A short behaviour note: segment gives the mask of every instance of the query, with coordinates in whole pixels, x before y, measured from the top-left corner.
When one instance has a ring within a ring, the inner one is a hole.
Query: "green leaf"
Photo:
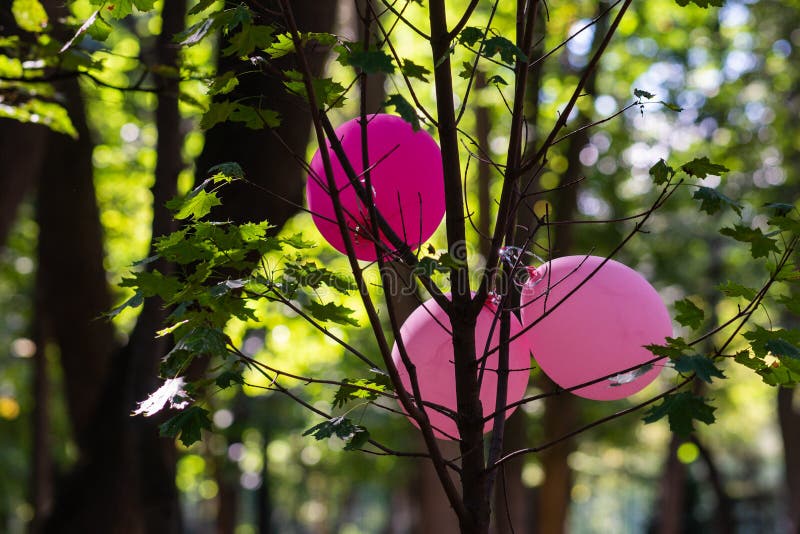
[[[167,378],[172,377],[176,377],[184,373],[195,358],[196,354],[186,350],[174,348],[162,358],[159,367],[159,376]]]
[[[487,79],[486,81],[487,85],[492,85],[501,86],[499,85],[507,86],[508,84],[505,79],[498,75],[494,75]]]
[[[445,267],[436,259],[432,257],[424,257],[419,260],[419,262],[414,266],[413,273],[418,276],[422,275],[428,277],[432,276],[436,272],[446,273],[449,272],[449,268]]]
[[[788,310],[788,311],[796,316],[800,316],[800,298],[797,296],[782,295],[776,300]]]
[[[527,62],[528,59],[524,52],[508,39],[501,36],[494,36],[484,41],[484,54],[490,58],[497,54],[499,54],[503,62],[512,66],[516,61]]]
[[[185,351],[194,355],[213,356],[220,356],[224,357],[228,355],[228,351],[227,347],[230,342],[229,338],[221,329],[199,326],[191,330],[179,340],[172,351]]]
[[[65,108],[59,104],[54,102],[49,102],[36,98],[32,98],[16,106],[8,105],[0,105],[0,117],[8,118],[25,123],[35,123],[44,125],[54,131],[68,135],[73,138],[77,139],[78,135]],[[3,56],[0,56],[1,61]]]
[[[184,446],[188,446],[201,439],[201,429],[211,430],[211,424],[208,411],[197,406],[191,406],[179,414],[159,426],[159,432],[161,437],[173,437],[180,436],[180,440]]]
[[[695,373],[697,377],[711,384],[713,378],[718,378],[722,379],[726,378],[724,374],[714,363],[710,358],[702,355],[684,355],[674,360],[675,369],[680,373],[685,374]]]
[[[687,174],[699,178],[704,178],[709,175],[713,175],[718,176],[730,170],[722,165],[713,163],[706,157],[701,158],[697,158],[681,166],[681,169]]]
[[[679,393],[666,395],[661,404],[652,407],[643,419],[644,423],[652,423],[661,419],[666,416],[669,422],[670,428],[675,434],[684,437],[688,436],[694,429],[693,421],[697,420],[709,425],[715,422],[714,412],[716,408],[711,406],[701,397],[697,396],[690,392],[681,392]]]
[[[334,408],[340,408],[352,400],[362,400],[369,401],[377,399],[379,395],[377,391],[386,391],[387,387],[384,383],[378,383],[372,380],[366,379],[359,379],[353,380],[345,378],[334,396],[333,405]]]
[[[218,375],[215,381],[217,386],[222,389],[226,389],[234,384],[244,384],[244,379],[240,371],[227,370]]]
[[[468,80],[472,78],[473,72],[473,64],[469,62],[465,61],[462,64],[462,69],[458,72],[458,77],[463,79]]]
[[[757,290],[729,281],[716,287],[727,296],[732,297],[741,297],[752,301],[757,295]]]
[[[13,0],[11,8],[12,13],[17,24],[22,30],[34,33],[40,33],[44,31],[48,24],[48,19],[46,11],[42,4],[37,0]]]
[[[673,103],[663,101],[659,101],[659,103],[666,107],[668,109],[674,112],[682,112],[683,108]]]
[[[655,94],[651,93],[647,91],[636,88],[634,88],[633,95],[638,99],[644,98],[649,100],[655,97]]]
[[[663,345],[658,344],[646,345],[645,347],[656,356],[667,357],[671,359],[677,359],[681,357],[686,353],[691,351],[691,348],[682,337],[674,338],[666,337],[667,344]]]
[[[238,86],[239,82],[235,71],[228,71],[223,74],[213,78],[212,82],[209,87],[208,92],[209,95],[227,94],[228,93]]]
[[[401,94],[391,94],[383,106],[393,106],[398,114],[405,120],[411,124],[414,131],[420,130],[420,121],[415,109]]]
[[[416,64],[412,61],[408,59],[403,59],[403,63],[401,68],[401,72],[406,76],[410,78],[415,78],[420,80],[426,83],[430,82],[426,76],[430,74],[430,72],[426,67]]]
[[[214,192],[209,193],[201,189],[200,191],[185,198],[180,205],[180,207],[174,217],[180,220],[191,218],[195,220],[199,219],[210,213],[212,207],[221,205],[221,201]],[[166,206],[172,208],[175,204]]]
[[[291,34],[285,33],[277,36],[273,42],[264,51],[274,60],[294,52],[295,47]]]
[[[339,292],[347,294],[351,291],[355,290],[357,287],[351,276],[332,271],[324,267],[318,267],[314,261],[299,261],[297,262],[287,262],[284,267],[284,275],[293,278],[300,285],[312,288],[317,289],[323,284]]]
[[[701,200],[701,210],[711,214],[715,213],[726,207],[734,210],[737,214],[741,216],[743,207],[716,189],[703,186],[699,186],[693,195],[693,199]]]
[[[305,240],[300,232],[287,237],[281,237],[280,240],[281,243],[286,244],[294,248],[299,250],[304,249],[314,248],[317,246],[316,242]]]
[[[743,337],[748,340],[755,355],[760,358],[765,357],[769,352],[777,356],[786,356],[793,357],[794,352],[788,349],[787,347],[800,345],[800,330],[792,330],[780,329],[768,330],[760,326],[756,325],[753,330],[744,333]]]
[[[254,50],[266,48],[273,40],[274,29],[272,26],[244,24],[240,32],[230,37],[228,46],[223,49],[223,55],[228,56],[235,55],[240,57],[250,55]]]
[[[664,160],[661,159],[649,169],[649,175],[653,177],[653,180],[656,185],[661,185],[665,184],[675,175],[675,171],[672,167],[668,166]]]
[[[696,306],[689,298],[674,302],[674,307],[677,313],[674,319],[681,325],[694,329],[698,329],[701,325],[704,319],[704,314],[703,310]]]
[[[732,237],[738,241],[749,243],[751,247],[751,254],[753,258],[767,257],[771,251],[779,254],[779,251],[776,240],[767,236],[759,228],[750,228],[746,226],[737,224],[733,228],[725,227],[720,230],[720,234]]]
[[[779,217],[785,217],[789,215],[795,208],[793,204],[785,203],[769,203],[764,205],[764,207],[772,211],[774,216]]]
[[[144,300],[144,295],[137,291],[128,299],[121,304],[104,315],[110,319],[114,318],[127,308],[134,308],[139,306],[143,304]]]
[[[189,10],[188,15],[195,15],[200,13],[215,4],[217,0],[199,0],[197,4]]]
[[[318,440],[326,439],[334,436],[344,440],[349,441],[344,450],[355,450],[361,447],[369,441],[369,434],[366,428],[355,424],[349,419],[343,416],[335,417],[311,427],[303,433],[303,436],[311,435]]]
[[[156,0],[133,0],[134,4],[139,11],[146,12],[154,9]]]
[[[172,333],[176,330],[180,328],[189,322],[188,320],[182,320],[170,326],[160,330],[156,331],[156,338],[161,337],[168,335]]]
[[[142,271],[134,273],[132,277],[123,278],[119,285],[121,287],[129,287],[134,289],[144,297],[149,297],[158,296],[166,301],[170,301],[182,288],[182,283],[174,276],[165,276],[157,270],[151,271]]]
[[[218,24],[228,33],[240,26],[251,24],[253,19],[253,15],[250,9],[243,2],[233,8],[224,10],[224,11],[218,14]]]
[[[316,98],[316,104],[321,108],[325,106],[330,106],[335,108],[342,107],[346,98],[344,95],[345,88],[339,83],[334,81],[330,78],[313,78],[312,85]],[[293,70],[288,70],[283,72],[289,80],[284,82],[284,85],[292,92],[308,100],[307,90],[301,73]]]
[[[121,19],[133,13],[133,0],[117,0],[106,4],[105,8],[113,19]]]
[[[459,43],[472,47],[480,40],[484,37],[484,30],[480,28],[476,27],[465,27],[460,33],[458,39]]]
[[[206,130],[211,128],[217,124],[226,121],[231,113],[235,110],[238,104],[227,100],[224,101],[212,102],[207,110],[201,119],[200,128]]]
[[[331,302],[324,304],[319,303],[315,301],[310,301],[305,307],[314,318],[323,322],[328,321],[344,325],[359,326],[358,322],[351,317],[355,311],[349,308]]]
[[[207,173],[213,175],[211,179],[216,183],[222,181],[229,182],[233,180],[244,179],[244,172],[241,166],[235,162],[226,162],[224,163],[218,164],[208,169]]]
[[[795,345],[781,338],[773,339],[766,342],[764,346],[772,354],[779,357],[787,357],[800,360],[800,349]]]
[[[244,123],[246,127],[256,130],[260,130],[265,128],[274,128],[279,126],[281,122],[279,114],[275,111],[264,108],[257,108],[244,104],[238,103],[233,111],[229,114],[229,120],[233,122],[240,122]]]
[[[347,43],[336,48],[339,53],[337,61],[344,66],[351,66],[358,69],[362,72],[369,74],[380,73],[392,74],[395,70],[395,66],[391,55],[382,50],[376,49],[363,50],[363,45],[360,43]]]
[[[446,268],[451,269],[457,269],[463,267],[467,265],[464,260],[460,260],[454,257],[449,253],[444,253],[440,255],[438,260],[441,265]]]

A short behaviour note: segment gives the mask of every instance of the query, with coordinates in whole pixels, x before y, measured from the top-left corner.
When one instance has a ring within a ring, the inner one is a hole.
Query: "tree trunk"
[[[797,393],[796,389],[781,388],[777,394],[778,415],[783,443],[787,491],[786,508],[787,512],[788,532],[800,532],[800,452],[800,406],[797,400]]]
[[[65,82],[70,113],[81,137],[78,142],[52,137],[39,187],[40,258],[48,309],[61,354],[73,430],[82,451],[77,465],[59,487],[58,497],[46,528],[52,532],[90,532],[102,527],[106,532],[133,533],[146,532],[173,533],[180,532],[178,497],[174,482],[174,447],[171,441],[159,439],[157,425],[164,417],[149,419],[129,417],[132,408],[155,388],[158,362],[166,347],[153,339],[153,332],[162,323],[164,312],[156,301],[146,303],[126,348],[114,356],[113,329],[108,321],[96,319],[111,307],[102,263],[103,243],[92,182],[91,144],[77,82]],[[176,181],[182,165],[181,154],[183,136],[179,128],[176,80],[161,79],[156,122],[159,135],[154,200],[153,234],[168,232],[171,218],[162,205],[174,194]],[[156,46],[159,64],[175,64],[177,55],[170,38],[184,27],[185,2],[168,2],[162,14],[162,33]],[[73,178],[64,179],[62,169],[71,169]]]
[[[656,534],[677,534],[681,532],[685,508],[686,466],[678,460],[677,452],[682,440],[673,434],[670,440],[662,476],[659,488],[659,495],[654,522]]]

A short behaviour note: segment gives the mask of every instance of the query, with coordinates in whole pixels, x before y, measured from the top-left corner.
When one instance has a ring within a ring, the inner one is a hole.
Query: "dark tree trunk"
[[[654,522],[654,532],[658,534],[677,534],[681,532],[683,521],[685,505],[685,493],[687,473],[685,465],[678,460],[677,452],[682,440],[675,435],[671,436],[659,489],[659,495]]]
[[[789,532],[800,532],[800,452],[800,408],[795,400],[797,396],[795,389],[787,389],[781,388],[777,394],[778,415],[783,442],[787,492],[786,507],[789,525]]]
[[[81,137],[77,143],[52,134],[39,186],[40,260],[47,307],[61,355],[73,430],[81,452],[78,463],[61,484],[46,530],[50,532],[90,532],[102,529],[107,532],[132,533],[146,532],[173,533],[180,532],[178,497],[174,482],[174,445],[158,437],[157,425],[162,419],[130,418],[130,411],[155,388],[158,362],[165,347],[153,339],[153,332],[162,323],[164,313],[158,302],[146,303],[126,348],[115,354],[112,324],[98,318],[111,307],[102,263],[103,243],[92,182],[91,143],[79,90],[75,81],[65,83],[70,113]],[[158,79],[163,90],[159,93],[156,123],[159,136],[154,198],[153,235],[168,232],[171,222],[162,204],[174,195],[177,177],[182,165],[181,152],[183,136],[179,128],[176,80]],[[162,34],[156,45],[157,61],[163,65],[176,64],[176,51],[170,43],[171,36],[183,28],[185,2],[168,2],[162,14]],[[65,179],[62,169],[70,169],[72,176]],[[158,265],[165,272],[168,266]]]
[[[247,97],[260,97],[264,106],[279,111],[283,121],[276,131],[249,129],[238,123],[222,123],[208,131],[203,152],[197,162],[198,178],[203,178],[210,167],[225,162],[236,162],[241,165],[248,180],[256,184],[260,189],[245,183],[233,183],[222,191],[223,206],[219,208],[219,217],[239,221],[260,221],[267,218],[272,225],[281,226],[296,213],[304,201],[304,174],[300,161],[304,160],[310,132],[310,114],[298,97],[287,94],[281,80],[271,73],[247,74],[240,78],[240,85],[227,97],[231,100]],[[299,29],[303,31],[329,32],[333,29],[337,8],[337,1],[294,0],[292,4]],[[327,49],[314,48],[307,51],[315,75],[320,73],[327,55]],[[236,58],[219,56],[217,69],[220,73],[249,67]],[[287,57],[286,64],[277,63],[280,68],[292,68]],[[273,2],[261,2],[273,8]]]

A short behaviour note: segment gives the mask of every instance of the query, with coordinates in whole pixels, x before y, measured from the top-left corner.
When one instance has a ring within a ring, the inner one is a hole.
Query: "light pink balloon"
[[[522,321],[525,326],[542,319],[528,331],[533,357],[544,372],[559,386],[568,388],[625,370],[653,359],[653,354],[642,346],[650,344],[662,344],[673,332],[669,313],[656,290],[636,271],[611,259],[561,304],[555,306],[592,273],[605,259],[594,256],[569,256],[555,259],[534,270],[522,293]],[[662,365],[660,361],[653,365],[572,391],[575,395],[596,400],[616,400],[632,395],[651,383],[658,375]],[[542,318],[545,310],[553,311]]]
[[[421,394],[423,401],[437,404],[456,411],[457,407],[453,350],[450,321],[445,311],[431,299],[423,303],[410,315],[401,328],[400,333],[410,359],[415,366]],[[496,402],[499,334],[500,330],[500,320],[495,321],[496,308],[487,303],[478,315],[475,334],[477,358],[483,357],[491,331],[490,355],[486,359],[481,385],[480,396],[485,417],[495,411]],[[507,396],[507,403],[518,401],[524,396],[530,373],[530,352],[524,335],[509,343],[509,372]],[[431,407],[424,408],[434,428],[435,435],[441,439],[458,438],[459,434],[455,420]],[[395,342],[392,353],[393,360],[398,369],[403,384],[408,391],[412,391],[409,375]],[[512,314],[511,321],[511,336],[518,334],[523,329],[520,323]],[[492,420],[484,425],[484,433],[492,429]],[[514,409],[509,409],[504,413],[507,418]]]
[[[373,200],[377,209],[397,235],[413,249],[429,238],[440,224],[445,210],[443,175],[440,149],[434,139],[425,131],[414,131],[409,123],[400,117],[386,114],[376,114],[369,117],[367,126],[368,156]],[[369,218],[369,208],[363,204],[349,180],[339,160],[329,147],[332,161],[333,177],[338,188],[357,258],[364,260],[376,260],[376,253]],[[315,224],[323,236],[333,247],[342,252],[346,251],[342,234],[338,227],[320,153],[318,149],[310,164],[311,169],[306,190],[308,206]],[[362,164],[362,142],[360,117],[344,123],[335,131],[349,162],[360,178],[364,168]],[[380,240],[391,249],[386,238],[381,233]]]

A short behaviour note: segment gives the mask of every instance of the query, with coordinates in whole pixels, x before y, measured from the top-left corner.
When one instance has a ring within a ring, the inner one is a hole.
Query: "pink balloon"
[[[539,320],[528,332],[534,358],[544,372],[559,386],[568,388],[616,373],[622,373],[614,377],[573,391],[575,395],[596,400],[616,400],[632,395],[654,381],[662,368],[659,362],[622,375],[625,370],[653,359],[653,354],[642,346],[650,344],[662,344],[673,332],[670,316],[658,293],[638,272],[611,259],[561,304],[555,306],[592,273],[605,259],[594,256],[569,256],[555,259],[534,270],[522,293],[522,323],[527,326]],[[543,317],[544,311],[553,309],[551,313]]]
[[[453,350],[450,321],[445,311],[431,299],[420,305],[408,318],[399,330],[410,360],[414,364],[423,401],[440,405],[456,411],[457,407]],[[478,315],[475,334],[476,350],[478,359],[483,355],[491,331],[490,355],[486,359],[481,385],[480,396],[485,416],[494,412],[496,403],[497,373],[499,355],[498,346],[500,322],[495,320],[496,309],[488,302]],[[518,401],[524,397],[530,372],[530,351],[523,335],[509,344],[509,372],[507,396],[507,403]],[[457,439],[459,434],[455,420],[431,407],[426,406],[425,410],[433,426],[436,437],[443,439]],[[395,342],[392,353],[393,360],[398,369],[404,387],[412,393],[409,375]],[[511,336],[518,334],[523,329],[520,323],[512,314],[511,321]],[[492,420],[484,425],[484,433],[492,429]],[[514,409],[509,409],[504,413],[507,418]]]
[[[395,233],[413,249],[431,236],[442,220],[445,209],[443,175],[440,149],[435,141],[427,132],[420,130],[415,132],[410,124],[400,117],[386,114],[378,114],[369,116],[367,125],[368,153],[373,202]],[[377,260],[369,216],[369,208],[364,205],[349,180],[339,160],[330,148],[334,181],[338,187],[347,225],[358,258],[364,260]],[[310,164],[311,172],[307,184],[307,202],[315,224],[325,239],[339,251],[346,253],[343,237],[338,227],[320,153],[318,149]],[[344,123],[335,131],[349,162],[360,178],[364,168],[362,164],[362,142],[360,117]],[[391,250],[388,241],[381,233],[379,238]]]

